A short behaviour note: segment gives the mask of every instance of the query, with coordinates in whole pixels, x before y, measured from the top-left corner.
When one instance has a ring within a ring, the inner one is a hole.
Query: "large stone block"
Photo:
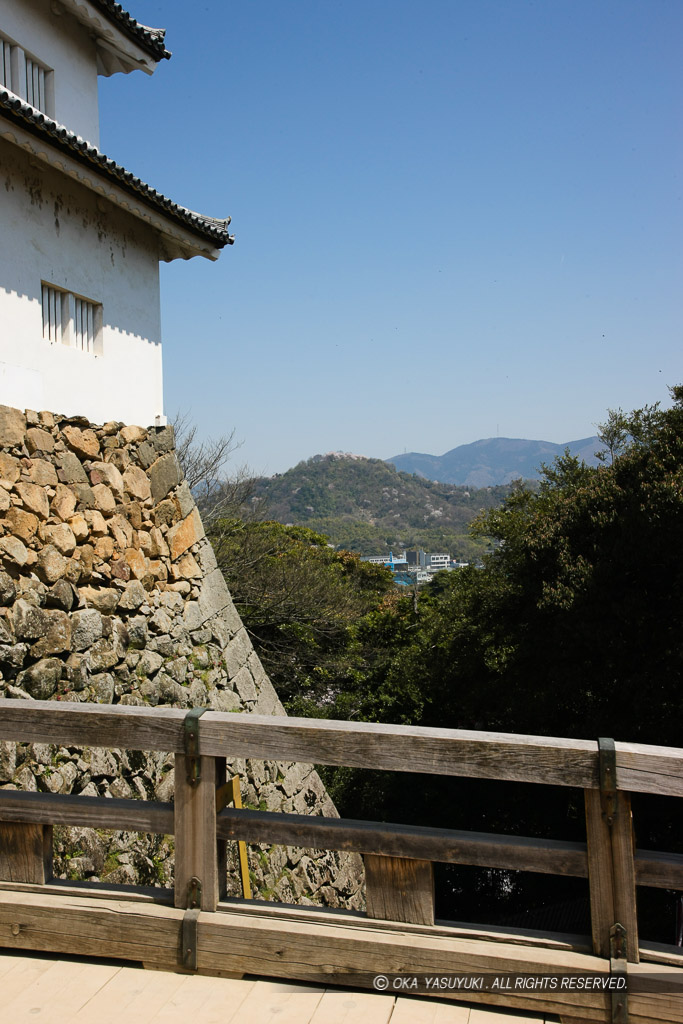
[[[72,614],[72,651],[84,651],[101,638],[103,625],[100,613],[94,609],[85,609]]]
[[[33,459],[30,467],[28,471],[30,482],[41,487],[52,487],[56,485],[58,481],[56,471],[52,463],[44,459]]]
[[[0,478],[8,487],[19,479],[21,471],[21,465],[15,457],[5,453],[0,453]]]
[[[107,485],[100,483],[92,487],[92,493],[96,509],[105,514],[112,514],[116,508],[116,502],[113,494]]]
[[[0,540],[0,560],[11,570],[15,568],[21,569],[26,564],[28,557],[28,551],[22,541],[15,537],[5,537]]]
[[[47,630],[49,621],[47,613],[42,609],[22,598],[14,603],[11,615],[14,632],[18,639],[36,639],[44,635]]]
[[[100,445],[94,430],[88,428],[84,430],[73,426],[67,426],[62,429],[62,434],[68,445],[76,455],[86,459],[96,459],[100,452]]]
[[[120,500],[122,499],[124,490],[124,482],[120,470],[111,462],[95,462],[92,466],[90,472],[90,480],[92,485],[105,484],[115,495]]]
[[[197,510],[193,509],[191,513],[183,520],[175,525],[168,531],[167,540],[170,549],[171,559],[175,561],[204,536],[204,530]]]
[[[65,521],[71,518],[75,511],[77,500],[75,493],[69,487],[62,483],[57,483],[55,490],[55,495],[51,503],[51,510],[52,514]]]
[[[46,454],[51,454],[54,450],[54,439],[51,433],[40,428],[32,427],[27,430],[26,435],[26,445],[30,455],[38,452]]]
[[[156,460],[148,470],[151,488],[152,497],[155,504],[159,504],[179,482],[179,470],[176,456],[172,451]]]
[[[15,489],[21,500],[22,504],[25,509],[43,519],[47,519],[49,515],[49,504],[48,497],[43,487],[32,483],[16,483]]]
[[[87,476],[80,460],[73,452],[64,452],[57,460],[59,480],[64,484],[77,483],[87,484]]]
[[[130,465],[123,474],[123,485],[127,493],[132,497],[144,502],[151,497],[151,488],[149,479],[147,475],[141,468]]]
[[[229,643],[224,652],[224,656],[228,678],[233,679],[247,663],[250,655],[253,649],[245,629],[243,627]]]
[[[62,661],[57,658],[44,658],[37,662],[17,677],[17,684],[33,697],[38,700],[48,700],[57,690],[63,667]]]
[[[40,579],[49,586],[65,576],[67,568],[67,560],[53,545],[48,544],[39,553],[35,570]]]
[[[26,427],[26,419],[23,413],[16,409],[4,405],[0,405],[0,446],[18,446],[23,443]]]
[[[126,444],[133,443],[138,443],[147,440],[147,430],[139,426],[133,425],[122,426],[119,432],[121,438]]]
[[[69,557],[74,553],[76,546],[76,539],[70,526],[65,523],[57,525],[47,525],[43,530],[44,538],[48,544],[52,544],[62,555]]]
[[[168,425],[164,427],[151,429],[149,433],[149,439],[157,452],[161,453],[174,451],[175,445],[175,435],[173,425]]]
[[[45,613],[48,620],[46,632],[31,649],[31,657],[43,658],[48,655],[59,654],[70,650],[72,625],[70,617],[65,611],[53,610]]]
[[[16,506],[12,506],[7,512],[4,518],[5,522],[13,535],[20,538],[23,542],[28,543],[35,534],[38,528],[39,521],[37,516]]]
[[[204,578],[198,598],[199,609],[203,623],[226,608],[231,602],[227,586],[220,570],[216,569]]]

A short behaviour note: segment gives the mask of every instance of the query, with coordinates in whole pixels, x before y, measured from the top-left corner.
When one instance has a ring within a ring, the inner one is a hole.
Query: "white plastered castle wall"
[[[98,106],[96,48],[93,40],[85,27],[80,24],[58,4],[53,4],[48,0],[0,0],[0,33],[52,70],[48,93],[53,99],[52,108],[44,112],[95,146],[99,147],[99,115]],[[24,91],[20,89],[19,94],[25,99]]]
[[[98,423],[113,420],[149,426],[163,413],[163,397],[157,233],[136,219],[59,172],[40,164],[13,144],[0,140],[0,221],[5,242],[0,248],[0,404],[54,410],[69,415],[82,415]],[[101,356],[43,340],[41,288],[43,282],[102,305]]]

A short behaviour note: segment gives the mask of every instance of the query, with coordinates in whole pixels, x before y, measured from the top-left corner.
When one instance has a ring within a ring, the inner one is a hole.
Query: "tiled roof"
[[[19,125],[24,129],[92,169],[100,175],[203,238],[209,240],[218,248],[234,243],[234,237],[227,232],[230,219],[217,219],[203,216],[177,204],[147,184],[76,134],[46,116],[4,88],[0,87],[0,116]]]
[[[93,6],[97,8],[107,17],[122,31],[134,40],[158,60],[171,58],[171,54],[164,46],[165,29],[152,28],[141,24],[126,11],[114,0],[90,0]]]

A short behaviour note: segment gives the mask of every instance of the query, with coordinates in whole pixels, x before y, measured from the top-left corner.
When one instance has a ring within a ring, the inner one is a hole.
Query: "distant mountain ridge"
[[[384,460],[400,471],[417,475],[429,480],[462,486],[483,487],[502,485],[519,478],[532,480],[540,478],[540,463],[549,464],[568,447],[571,454],[591,465],[599,464],[594,453],[602,447],[597,435],[561,444],[539,440],[530,440],[499,437],[479,440],[472,443],[458,446],[440,456],[411,452]]]

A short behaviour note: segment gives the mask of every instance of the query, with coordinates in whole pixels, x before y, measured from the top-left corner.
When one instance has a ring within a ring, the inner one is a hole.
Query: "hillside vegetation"
[[[430,550],[444,550],[466,559],[476,558],[487,549],[487,541],[469,536],[469,525],[480,512],[499,506],[511,491],[511,485],[473,488],[439,483],[402,472],[380,460],[335,453],[311,458],[282,474],[256,480],[255,500],[265,503],[267,516],[281,523],[305,526],[328,537],[333,545],[367,555],[418,547]]]

